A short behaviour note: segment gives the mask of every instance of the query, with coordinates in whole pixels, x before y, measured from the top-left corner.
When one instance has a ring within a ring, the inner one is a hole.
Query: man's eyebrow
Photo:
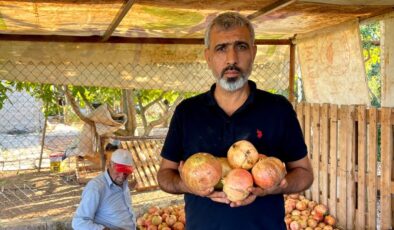
[[[249,47],[250,46],[248,42],[242,41],[235,41],[235,43],[234,41],[235,45],[240,45],[238,44],[247,45]]]
[[[248,47],[250,46],[248,42],[244,41],[233,41],[235,42],[230,42],[220,43],[216,45],[215,44],[215,48],[226,46],[233,45],[231,44],[238,45],[242,44],[243,45],[247,45]]]
[[[218,43],[220,44],[216,44],[215,47],[215,48],[220,47],[227,46],[231,44],[232,43]]]

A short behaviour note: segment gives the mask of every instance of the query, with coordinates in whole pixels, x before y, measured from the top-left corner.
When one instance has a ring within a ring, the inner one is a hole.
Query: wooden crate
[[[393,193],[394,195],[393,172],[393,144],[394,108],[383,108],[379,109],[360,106],[337,105],[300,103],[294,106],[303,131],[308,148],[308,154],[311,160],[315,179],[310,189],[304,193],[307,197],[321,203],[328,205],[330,213],[337,217],[338,225],[344,229],[376,229],[377,224],[383,229],[393,229]],[[380,219],[377,220],[377,205],[380,201]]]

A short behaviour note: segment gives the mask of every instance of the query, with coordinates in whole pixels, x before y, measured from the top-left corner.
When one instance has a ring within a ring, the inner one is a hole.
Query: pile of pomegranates
[[[336,230],[335,226],[336,222],[336,218],[329,214],[327,206],[308,199],[304,196],[299,194],[292,194],[288,195],[284,195],[285,201],[285,222],[287,226],[287,229],[292,230]]]
[[[335,227],[336,222],[336,218],[329,214],[327,206],[308,199],[304,196],[300,194],[290,194],[288,195],[284,195],[285,201],[285,217],[284,221],[286,224],[288,230],[340,230]],[[161,208],[157,206],[152,206],[143,214],[137,218],[137,229],[144,230],[181,230],[185,229],[186,220],[185,215],[184,204],[177,205],[172,205]]]
[[[149,207],[146,213],[141,216],[137,218],[137,229],[142,230],[184,230],[186,221],[185,216],[184,205],[182,204],[180,205],[173,205],[161,208],[157,206],[153,206]]]

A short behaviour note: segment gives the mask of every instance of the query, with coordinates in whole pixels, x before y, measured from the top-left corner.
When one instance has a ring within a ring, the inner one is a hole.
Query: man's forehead
[[[216,42],[222,43],[221,41],[225,42],[223,43],[228,43],[225,41],[232,43],[236,41],[238,41],[249,42],[251,39],[249,31],[247,27],[245,26],[236,26],[229,28],[224,28],[216,26],[214,26],[211,31],[210,38],[211,36],[211,42],[213,42],[218,43]]]

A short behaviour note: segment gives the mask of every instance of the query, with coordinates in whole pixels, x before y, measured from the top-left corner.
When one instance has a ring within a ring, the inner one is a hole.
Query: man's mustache
[[[228,66],[222,70],[221,75],[223,78],[224,73],[229,70],[235,70],[239,72],[241,72],[241,69],[235,65],[233,64]]]

